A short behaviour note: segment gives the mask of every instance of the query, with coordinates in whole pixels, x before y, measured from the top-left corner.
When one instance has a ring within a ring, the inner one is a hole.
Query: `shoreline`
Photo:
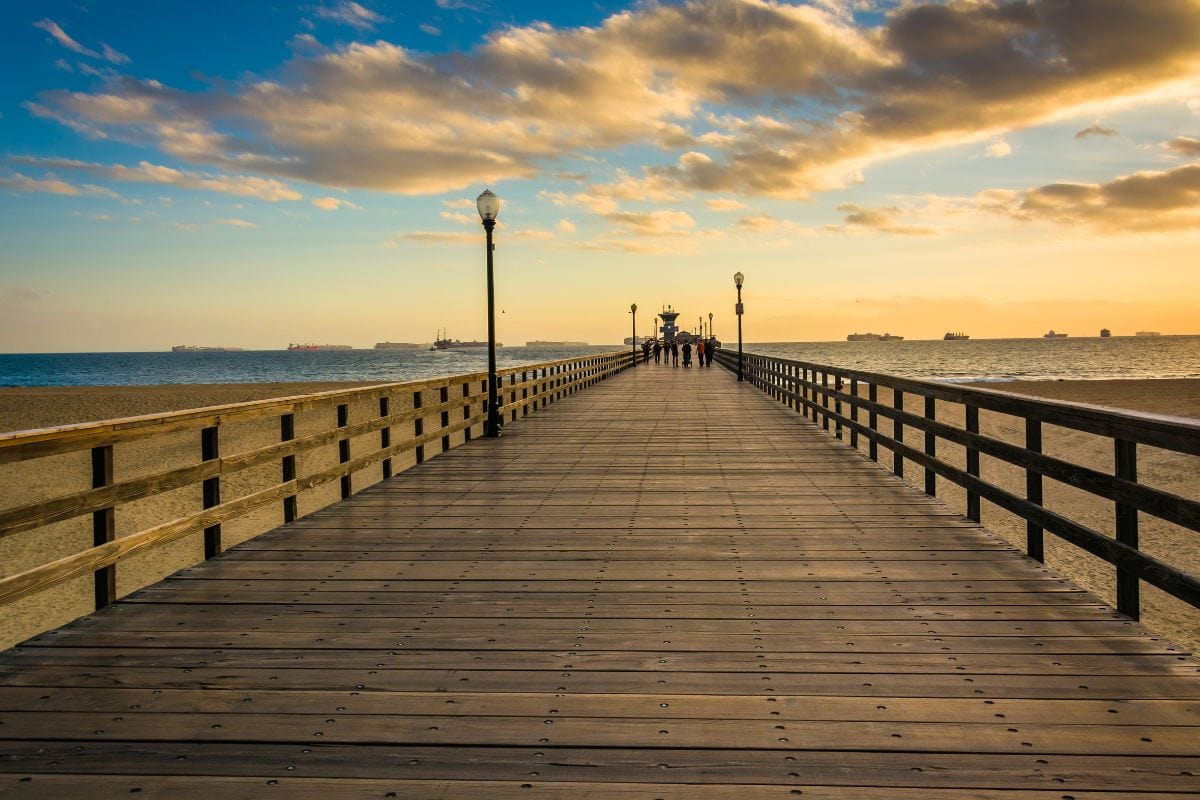
[[[0,386],[0,433],[142,415],[365,386],[376,385],[387,381],[363,380],[359,381],[309,381],[182,384]],[[1037,380],[996,380],[953,382],[957,385],[1056,400],[1200,419],[1200,378],[1137,378],[1061,379]]]

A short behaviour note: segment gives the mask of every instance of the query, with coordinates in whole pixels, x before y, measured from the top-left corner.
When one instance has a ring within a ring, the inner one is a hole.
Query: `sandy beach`
[[[307,393],[369,384],[324,383],[17,388],[0,388],[0,430],[18,430]],[[983,388],[1070,401],[1200,419],[1200,379],[988,383]],[[79,580],[0,610],[0,646],[8,646],[90,611],[90,582]],[[86,454],[0,467],[0,509],[86,488],[88,477]],[[0,540],[0,574],[9,575],[82,549],[90,542],[90,519],[80,518]],[[1143,585],[1143,622],[1165,637],[1192,650],[1200,646],[1200,612]],[[1139,449],[1139,475],[1146,484],[1189,498],[1200,498],[1200,472],[1194,459],[1143,447]],[[1113,567],[1046,535],[1047,565],[1113,603]],[[119,591],[123,594],[198,561],[198,535],[120,566]],[[1142,548],[1193,574],[1200,574],[1200,544],[1196,533],[1142,516]],[[193,433],[185,437],[156,439],[151,447],[130,447],[118,457],[118,469],[124,478],[194,462],[197,457]],[[193,487],[135,503],[118,513],[120,536],[198,509],[199,488]],[[1045,452],[1110,473],[1113,459],[1110,440],[1047,426],[1044,433]],[[1046,505],[1107,534],[1113,529],[1112,504],[1046,480]],[[982,523],[1024,549],[1025,523],[984,502]],[[981,432],[1013,443],[1023,443],[1023,422],[1010,416],[981,413]],[[226,544],[236,543],[280,524],[275,508],[240,523],[226,526]],[[277,482],[277,467],[240,473],[223,488],[226,499]],[[1024,474],[984,457],[982,476],[1017,494],[1024,492]],[[243,441],[232,444],[231,452],[277,440],[277,420],[268,420],[244,432]],[[939,479],[939,497],[958,512],[965,510],[965,494]],[[961,408],[938,403],[938,418],[961,426]],[[962,463],[961,449],[942,444],[947,461]],[[336,456],[335,452],[319,454],[300,470],[317,467]],[[922,472],[910,465],[905,478],[919,485]],[[313,508],[331,499],[321,495],[308,501]],[[885,391],[879,401],[891,402]]]

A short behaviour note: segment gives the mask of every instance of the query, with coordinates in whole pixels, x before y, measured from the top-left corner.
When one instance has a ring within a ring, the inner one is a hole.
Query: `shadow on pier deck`
[[[499,798],[1013,798],[1180,797],[1200,791],[1200,686],[1196,661],[857,454],[723,370],[671,369],[650,364],[508,427],[500,440],[476,440],[300,521],[255,539],[98,613],[4,653],[0,662],[0,786],[11,796]]]

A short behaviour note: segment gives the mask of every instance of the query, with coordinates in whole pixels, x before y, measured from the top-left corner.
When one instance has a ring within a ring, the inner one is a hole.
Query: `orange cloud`
[[[1200,229],[1200,161],[1168,171],[1147,171],[1119,177],[1107,183],[1054,183],[1022,192],[1004,193],[993,192],[981,198],[981,206],[1027,221],[1048,221],[1060,224],[1081,225],[1106,233],[1153,232],[1194,229]]]

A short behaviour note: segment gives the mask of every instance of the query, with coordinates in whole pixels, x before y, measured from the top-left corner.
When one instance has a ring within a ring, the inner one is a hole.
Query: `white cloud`
[[[361,207],[350,201],[333,197],[324,197],[320,198],[316,198],[311,201],[312,205],[322,210],[329,211],[334,211],[340,208],[361,209]]]
[[[997,159],[1004,158],[1012,154],[1013,150],[1011,146],[1003,140],[999,140],[988,145],[985,152],[988,157]]]
[[[102,43],[102,55],[104,59],[114,64],[123,65],[131,62],[130,57],[114,49],[105,43]]]
[[[50,19],[46,18],[33,23],[34,27],[44,30],[62,46],[78,54],[96,58],[100,57],[98,53],[83,46],[67,34],[57,23]]]
[[[52,173],[47,174],[39,178],[34,178],[18,172],[13,172],[6,176],[0,175],[0,187],[24,193],[46,193],[73,196],[80,195],[96,195],[116,199],[121,196],[109,188],[90,184],[76,185],[63,180]]]
[[[370,29],[379,23],[387,21],[386,18],[356,2],[352,0],[342,0],[333,6],[319,6],[314,9],[317,16],[364,30]]]
[[[564,219],[560,219],[556,224],[556,228],[561,232],[569,234],[576,232],[576,225],[571,221]]]
[[[217,225],[218,224],[241,228],[248,229],[259,227],[256,224],[239,218],[224,218],[216,220]]]
[[[706,201],[706,206],[711,209],[717,211],[730,211],[743,209],[747,206],[742,202],[726,198],[716,198]]]
[[[281,181],[249,175],[232,175],[192,172],[143,161],[134,167],[119,165],[107,165],[68,159],[13,157],[12,161],[45,168],[79,170],[114,181],[171,185],[183,188],[218,192],[238,196],[253,197],[271,202],[300,200],[304,196]]]
[[[128,64],[132,61],[128,56],[116,50],[106,43],[101,43],[102,49],[99,53],[82,45],[66,33],[61,26],[48,17],[33,23],[34,27],[45,31],[63,47],[76,53],[87,57],[101,59],[120,65]]]

